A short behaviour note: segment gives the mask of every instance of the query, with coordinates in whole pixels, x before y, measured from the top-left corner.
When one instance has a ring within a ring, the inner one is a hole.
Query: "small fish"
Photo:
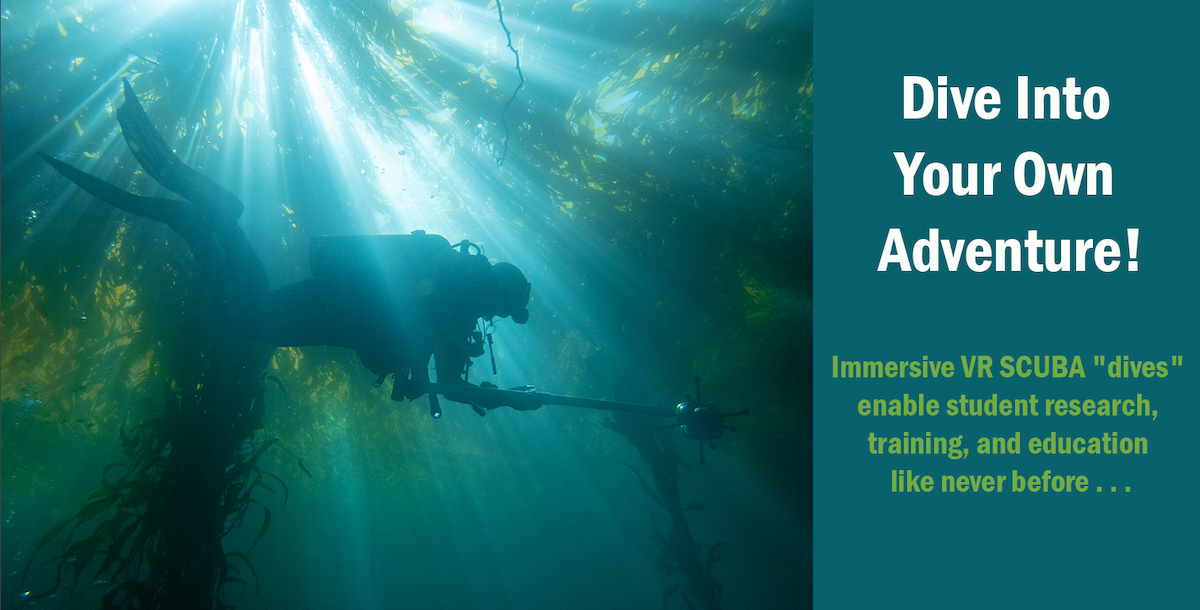
[[[313,478],[313,476],[310,471],[306,468],[302,461],[303,460],[298,459],[298,464],[301,469],[311,478]]]
[[[75,325],[80,326],[86,325],[88,323],[88,319],[85,315],[81,315],[76,317],[74,321]]]

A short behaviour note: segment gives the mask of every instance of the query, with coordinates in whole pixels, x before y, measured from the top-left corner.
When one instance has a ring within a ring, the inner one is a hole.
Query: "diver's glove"
[[[427,371],[423,375],[418,373],[410,375],[409,370],[403,369],[395,373],[391,399],[395,401],[401,402],[405,400],[413,400],[427,393],[429,388],[429,380]]]
[[[522,411],[528,411],[535,410],[541,407],[543,403],[537,400],[537,396],[532,391],[532,386],[524,386],[513,388],[509,390],[501,390],[494,384],[487,382],[481,382],[479,387],[485,389],[498,390],[500,395],[494,398],[488,397],[474,402],[489,410],[505,406]]]
[[[490,411],[503,406],[499,401],[485,396],[474,399],[472,403]],[[480,388],[489,389],[498,389],[498,386],[489,382],[481,382],[479,385]]]
[[[515,410],[526,411],[538,410],[545,403],[538,399],[537,395],[534,391],[534,386],[529,385],[510,388],[508,394],[509,398],[505,403]],[[516,392],[521,394],[512,394]]]

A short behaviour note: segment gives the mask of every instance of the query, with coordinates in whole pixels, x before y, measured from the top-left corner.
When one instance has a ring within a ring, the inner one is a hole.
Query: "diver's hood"
[[[502,317],[509,316],[515,323],[524,324],[528,321],[529,313],[527,306],[530,299],[531,285],[520,270],[510,263],[500,262],[493,265],[493,271],[496,284],[496,291],[498,310],[497,315]]]

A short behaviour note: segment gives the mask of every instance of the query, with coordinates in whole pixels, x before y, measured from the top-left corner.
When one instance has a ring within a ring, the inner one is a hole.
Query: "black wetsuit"
[[[305,281],[270,291],[265,269],[237,222],[244,206],[235,195],[180,161],[153,127],[130,85],[125,81],[126,100],[117,113],[126,140],[140,164],[152,178],[187,201],[136,196],[44,154],[46,161],[81,187],[117,208],[168,224],[185,239],[207,282],[223,329],[239,337],[279,347],[336,346],[355,350],[366,368],[379,376],[397,374],[393,398],[415,398],[425,392],[429,359],[434,355],[439,383],[463,383],[471,359],[484,351],[474,333],[478,318],[491,315],[481,303],[488,297],[477,270],[487,267],[487,258],[452,249],[446,238],[417,232],[409,236],[390,236],[373,239],[391,240],[396,260],[343,266]]]

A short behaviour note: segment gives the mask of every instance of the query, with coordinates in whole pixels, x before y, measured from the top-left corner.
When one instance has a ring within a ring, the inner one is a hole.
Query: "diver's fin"
[[[123,78],[125,102],[116,112],[124,137],[135,157],[148,174],[166,188],[199,206],[213,206],[208,212],[223,220],[237,221],[244,209],[242,202],[231,192],[182,162],[169,147],[150,121],[128,80]]]
[[[178,221],[186,215],[189,204],[183,201],[138,196],[127,192],[111,184],[48,155],[41,152],[37,153],[51,166],[87,192],[117,208],[140,216],[166,223],[174,227]]]

